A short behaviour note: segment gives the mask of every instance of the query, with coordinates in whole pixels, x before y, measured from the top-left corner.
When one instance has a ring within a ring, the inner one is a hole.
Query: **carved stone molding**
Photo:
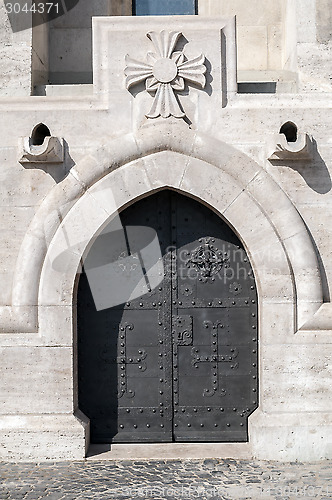
[[[63,139],[56,137],[46,137],[42,145],[33,145],[30,137],[19,138],[19,163],[62,163],[64,159],[64,154]]]
[[[268,159],[273,161],[286,160],[303,160],[310,161],[313,157],[314,148],[312,138],[307,134],[300,134],[295,142],[288,142],[284,134],[275,134],[271,139],[269,150],[269,154]]]
[[[187,59],[183,52],[174,52],[175,47],[182,33],[173,31],[169,32],[164,30],[158,33],[154,31],[147,33],[147,37],[152,41],[155,47],[155,53],[148,52],[147,57],[147,62],[141,62],[132,58],[128,54],[126,57],[126,65],[125,72],[127,89],[137,84],[145,81],[146,90],[150,93],[155,94],[154,100],[150,112],[146,114],[146,118],[156,118],[160,116],[166,118],[173,116],[177,118],[181,118],[185,117],[185,113],[182,109],[174,91],[183,91],[185,88],[185,82],[188,81],[197,85],[203,90],[206,84],[205,72],[206,74],[205,58],[202,54],[195,58],[190,60]]]

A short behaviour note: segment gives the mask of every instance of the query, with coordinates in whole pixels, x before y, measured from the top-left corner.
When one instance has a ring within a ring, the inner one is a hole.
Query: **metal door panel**
[[[79,330],[79,406],[91,419],[92,439],[97,442],[210,441],[248,441],[247,419],[257,406],[258,373],[257,368],[257,297],[253,273],[243,246],[231,229],[214,213],[193,200],[164,190],[124,210],[120,220],[125,227],[150,227],[148,231],[127,230],[127,239],[108,239],[107,257],[117,264],[112,267],[114,283],[132,281],[137,288],[135,293],[126,301],[106,310],[96,311],[84,274],[80,281],[81,294],[78,308]],[[157,237],[161,255],[156,258],[150,245]],[[144,250],[153,269],[144,269],[142,246],[149,250]],[[130,249],[127,240],[132,232]]]

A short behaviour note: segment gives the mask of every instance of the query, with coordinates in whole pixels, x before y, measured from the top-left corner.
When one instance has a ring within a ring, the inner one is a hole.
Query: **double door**
[[[257,299],[254,275],[244,248],[232,229],[212,211],[195,201],[171,191],[162,191],[132,205],[109,224],[91,246],[79,284],[78,293],[78,365],[79,407],[91,420],[91,442],[96,442],[247,441],[247,418],[258,406],[257,337]]]

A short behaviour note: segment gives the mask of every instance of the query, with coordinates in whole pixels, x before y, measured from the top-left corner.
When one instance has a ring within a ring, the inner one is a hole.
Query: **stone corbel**
[[[268,159],[273,161],[288,160],[286,161],[302,160],[309,161],[313,159],[313,151],[314,151],[312,138],[307,134],[299,134],[297,140],[294,142],[288,142],[286,136],[283,134],[275,134],[271,139],[270,145],[268,153]]]
[[[62,163],[64,160],[64,152],[63,139],[57,137],[49,136],[46,137],[41,145],[36,145],[32,144],[32,139],[29,137],[20,138],[19,143],[19,163]]]

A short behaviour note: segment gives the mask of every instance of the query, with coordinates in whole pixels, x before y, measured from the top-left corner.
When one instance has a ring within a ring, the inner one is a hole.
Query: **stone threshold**
[[[88,450],[87,457],[87,461],[113,460],[132,460],[143,459],[147,460],[154,459],[158,460],[171,459],[197,459],[216,458],[225,459],[229,458],[238,459],[252,459],[252,452],[250,443],[147,443],[145,444],[91,444]]]

